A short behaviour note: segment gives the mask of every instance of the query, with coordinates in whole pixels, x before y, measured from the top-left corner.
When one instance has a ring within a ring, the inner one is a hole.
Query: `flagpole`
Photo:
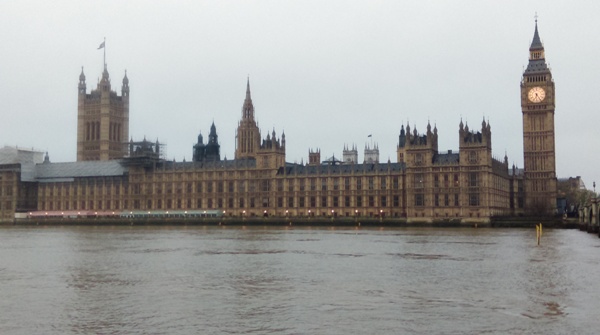
[[[106,42],[105,44],[106,39],[104,36],[104,43],[103,41],[104,46],[103,50],[104,54],[104,60],[103,58],[104,65],[104,69],[106,69]]]

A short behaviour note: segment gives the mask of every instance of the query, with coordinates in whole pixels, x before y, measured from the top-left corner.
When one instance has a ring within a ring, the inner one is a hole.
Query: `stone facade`
[[[274,131],[259,143],[252,142],[256,129],[250,120],[242,120],[238,129],[238,135],[246,149],[238,151],[243,159],[184,162],[166,161],[160,158],[158,142],[130,142],[130,152],[125,159],[102,162],[47,163],[34,165],[35,191],[31,195],[37,211],[79,211],[104,212],[202,209],[223,211],[228,216],[288,216],[293,217],[324,216],[405,218],[409,221],[430,221],[446,219],[485,221],[494,215],[510,215],[510,181],[507,162],[499,162],[491,156],[491,126],[484,121],[480,131],[472,131],[460,122],[459,130],[460,153],[438,153],[437,130],[428,125],[426,133],[422,135],[407,126],[408,133],[401,134],[397,149],[403,160],[396,163],[380,163],[376,161],[362,164],[332,160],[320,163],[320,150],[310,152],[308,165],[285,163],[285,134],[279,139]],[[7,172],[1,176],[4,184],[19,188],[18,175]],[[248,84],[245,106],[251,106]],[[253,115],[244,112],[242,118]]]
[[[79,78],[78,93],[77,136],[77,161],[86,161],[109,160],[123,158],[127,152],[127,143],[129,135],[129,80],[126,73],[122,82],[121,97],[116,92],[111,90],[111,84],[107,68],[105,63],[104,71],[96,89],[86,94],[86,79],[83,68]]]
[[[546,63],[544,47],[540,39],[536,22],[534,37],[529,50],[529,63],[523,74],[521,85],[521,100],[523,123],[524,176],[525,195],[526,199],[525,208],[526,212],[537,214],[551,214],[556,212],[557,184],[555,161],[555,129],[554,124],[555,102],[555,87],[551,72]]]
[[[523,74],[522,92],[526,171],[508,166],[508,158],[496,159],[492,153],[492,134],[490,122],[485,120],[474,129],[460,121],[457,131],[460,152],[439,152],[438,147],[438,128],[427,123],[425,133],[419,133],[415,126],[401,127],[397,145],[397,162],[380,163],[378,157],[362,164],[357,163],[357,149],[344,148],[343,162],[334,158],[321,162],[320,149],[309,149],[308,164],[285,163],[286,134],[278,138],[275,129],[262,140],[257,124],[248,81],[236,138],[235,160],[220,159],[215,127],[213,123],[209,142],[217,149],[210,158],[200,137],[192,162],[166,161],[160,157],[159,143],[129,141],[129,154],[116,150],[83,150],[74,163],[0,164],[0,209],[5,220],[28,211],[114,212],[182,210],[217,210],[228,216],[359,217],[401,218],[411,222],[430,222],[438,220],[457,220],[463,222],[486,222],[492,217],[524,214],[527,206],[543,197],[539,184],[545,183],[544,203],[550,203],[554,181],[554,86],[549,71],[543,70],[543,50],[536,45],[538,38],[537,25],[531,51],[533,65]],[[111,92],[106,70],[98,89],[89,95],[85,95],[85,76],[80,82],[80,98],[78,138],[86,144],[88,123],[101,122],[100,141],[113,138],[117,144],[127,134],[128,84],[125,76],[122,98]],[[93,95],[110,106],[118,102],[119,117],[105,124],[101,115],[87,117],[88,109],[82,107]],[[532,88],[543,88],[546,94],[540,101],[528,98]],[[109,130],[122,121],[116,128],[117,136]],[[126,157],[116,160],[109,158]]]

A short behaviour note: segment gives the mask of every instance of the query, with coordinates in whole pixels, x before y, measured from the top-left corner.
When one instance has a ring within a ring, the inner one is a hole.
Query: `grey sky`
[[[308,1],[4,1],[0,3],[0,145],[15,145],[49,151],[52,162],[76,160],[77,81],[83,65],[89,90],[95,87],[102,70],[102,50],[96,49],[106,36],[107,61],[113,89],[119,92],[125,69],[131,82],[130,135],[135,139],[157,139],[167,144],[167,158],[179,160],[192,158],[192,147],[200,131],[206,136],[214,119],[221,144],[221,156],[234,157],[235,133],[245,93],[246,78],[249,74],[253,101],[263,138],[275,128],[278,136],[285,130],[288,162],[306,161],[309,148],[321,148],[322,158],[341,155],[344,144],[359,146],[359,161],[369,133],[379,146],[381,161],[396,161],[396,146],[401,125],[408,121],[420,132],[425,131],[428,120],[439,128],[439,150],[458,150],[458,124],[462,118],[472,128],[480,128],[483,117],[491,123],[494,155],[500,159],[507,152],[511,164],[523,165],[522,132],[519,85],[534,30],[534,16],[537,11],[539,31],[556,84],[557,104],[555,116],[558,178],[581,175],[589,189],[598,176],[599,157],[591,153],[599,138],[595,128],[600,122],[599,42],[596,37],[600,31],[600,1]]]

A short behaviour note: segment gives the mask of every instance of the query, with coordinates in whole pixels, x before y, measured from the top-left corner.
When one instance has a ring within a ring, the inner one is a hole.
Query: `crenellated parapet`
[[[421,134],[417,131],[416,126],[412,129],[412,133],[409,125],[406,126],[406,132],[402,125],[397,150],[398,162],[402,162],[411,165],[422,165],[428,162],[432,162],[434,155],[436,155],[438,151],[438,133],[436,125],[432,130],[430,123],[428,123],[426,133]]]
[[[267,136],[262,142],[256,155],[257,162],[257,166],[261,168],[276,169],[281,166],[285,166],[285,133],[282,134],[281,138],[277,138],[275,130],[273,130],[271,134],[267,134]]]
[[[459,130],[460,146],[462,147],[475,146],[473,147],[485,146],[491,149],[492,142],[491,133],[491,127],[489,123],[484,120],[482,122],[481,129],[477,131],[473,130],[470,130],[468,125],[463,125],[462,119],[459,126]]]

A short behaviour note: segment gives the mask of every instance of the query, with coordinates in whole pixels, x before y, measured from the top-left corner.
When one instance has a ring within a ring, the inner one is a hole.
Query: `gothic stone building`
[[[373,217],[400,218],[415,222],[455,219],[464,222],[488,221],[492,216],[525,214],[529,208],[552,208],[552,198],[556,191],[554,163],[554,86],[545,62],[536,24],[535,36],[530,51],[530,64],[523,75],[522,90],[525,154],[525,169],[509,168],[506,155],[502,161],[492,156],[492,135],[490,123],[484,120],[477,129],[471,129],[461,121],[458,127],[459,152],[439,152],[438,147],[438,129],[428,124],[424,133],[419,133],[415,126],[401,127],[397,148],[397,162],[380,163],[378,159],[360,164],[354,159],[320,161],[320,150],[309,150],[309,164],[285,163],[286,138],[284,133],[279,139],[274,131],[263,138],[256,122],[249,81],[236,136],[235,159],[228,160],[220,158],[216,127],[212,125],[208,144],[203,145],[201,137],[193,149],[194,159],[190,162],[166,161],[159,156],[159,143],[142,142],[130,143],[127,157],[113,160],[109,150],[99,151],[92,146],[78,150],[78,162],[51,164],[47,158],[44,163],[11,161],[0,165],[0,209],[3,221],[30,211],[93,212],[161,211],[172,210],[217,210],[234,217],[254,216],[323,217]],[[90,142],[100,136],[100,148],[103,137],[116,143],[125,138],[127,122],[124,114],[103,126],[101,112],[98,121],[89,121],[90,137],[87,141],[88,121],[83,122],[83,140]],[[125,76],[123,96],[107,95],[106,105],[126,100],[129,90]],[[109,75],[103,75],[98,94],[101,98]],[[80,102],[86,98],[83,78],[80,82]],[[100,131],[94,130],[94,122],[100,122]],[[82,162],[79,153],[91,160]],[[115,148],[114,155],[123,155]]]
[[[101,78],[96,89],[86,94],[86,79],[83,68],[79,78],[78,93],[77,136],[77,161],[110,160],[122,158],[128,153],[126,144],[129,134],[129,80],[125,74],[122,83],[121,96],[111,89],[111,84],[106,64]]]

